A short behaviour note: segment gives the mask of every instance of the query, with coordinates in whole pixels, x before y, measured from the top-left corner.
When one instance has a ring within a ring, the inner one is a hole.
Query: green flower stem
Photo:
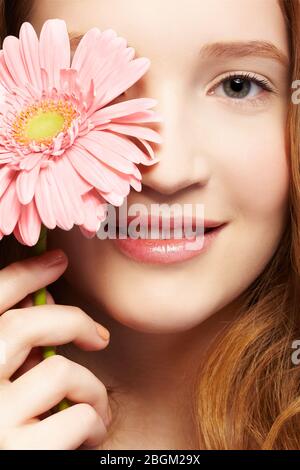
[[[47,248],[47,228],[42,224],[38,242],[36,244],[33,248],[34,254],[39,255],[45,252]],[[45,305],[47,302],[46,291],[46,287],[42,288],[33,293],[33,305]],[[44,346],[43,349],[43,358],[45,359],[56,354],[56,348],[53,346]],[[63,399],[57,406],[57,411],[60,411],[64,409],[69,407],[70,405],[67,399]]]

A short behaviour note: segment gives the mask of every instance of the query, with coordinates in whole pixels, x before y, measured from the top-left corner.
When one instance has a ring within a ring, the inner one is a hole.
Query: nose
[[[200,132],[193,123],[193,107],[187,97],[187,90],[180,81],[175,81],[164,79],[160,76],[151,75],[151,87],[149,87],[149,96],[153,97],[158,100],[155,109],[162,117],[162,122],[155,125],[155,130],[158,130],[163,140],[162,144],[155,144],[154,149],[155,155],[159,157],[160,161],[154,165],[147,167],[141,166],[141,170],[143,177],[143,186],[147,186],[153,190],[165,195],[170,195],[193,186],[203,187],[208,183],[210,176],[210,170],[207,159],[201,153],[198,136],[196,139],[196,133]]]

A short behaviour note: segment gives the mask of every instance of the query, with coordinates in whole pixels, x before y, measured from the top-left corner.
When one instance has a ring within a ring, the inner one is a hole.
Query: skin
[[[0,410],[13,408],[18,392],[6,394],[5,390],[14,391],[15,382],[10,381],[12,369],[17,373],[20,394],[35,389],[40,397],[39,413],[49,411],[54,400],[68,392],[77,405],[50,418],[43,418],[26,427],[22,413],[7,417],[7,430],[0,438],[1,447],[77,448],[130,449],[166,449],[197,448],[191,405],[192,392],[202,355],[224,325],[235,318],[244,292],[262,271],[278,246],[287,220],[289,176],[285,140],[285,124],[288,102],[288,67],[268,57],[248,56],[219,59],[203,57],[198,53],[204,44],[214,42],[262,40],[271,42],[288,57],[288,43],[281,10],[275,0],[244,0],[243,9],[237,0],[187,1],[177,1],[175,10],[173,1],[103,0],[38,0],[31,20],[38,33],[46,18],[64,18],[70,31],[84,32],[96,25],[101,29],[112,28],[142,55],[151,59],[151,67],[145,76],[125,94],[125,99],[146,96],[158,99],[157,110],[165,117],[161,132],[164,142],[156,151],[161,161],[153,167],[139,167],[143,175],[143,189],[140,194],[132,190],[127,200],[128,205],[135,203],[204,203],[205,217],[229,223],[206,254],[176,265],[152,266],[132,261],[117,251],[110,240],[84,239],[77,227],[68,232],[56,229],[49,233],[49,248],[62,248],[69,260],[49,269],[35,261],[24,269],[24,262],[1,271],[0,286],[8,283],[13,286],[10,294],[1,286],[2,318],[5,322],[8,342],[18,343],[18,361],[1,377],[8,382],[3,386],[5,401]],[[212,95],[209,90],[228,72],[249,72],[267,80],[277,92],[271,93],[253,85],[252,96],[234,100],[223,94],[221,84]],[[29,293],[57,279],[64,271],[64,288],[55,305],[35,307],[36,319],[27,303],[21,305],[22,309],[9,309]],[[62,344],[74,342],[58,350],[69,359],[48,359],[43,367],[31,355],[17,372],[31,347],[49,344]],[[113,420],[109,422],[107,435],[103,430],[103,414],[107,413],[105,387],[116,387],[117,405],[110,399]],[[92,326],[93,320],[108,328],[111,338],[109,344],[101,342]],[[45,398],[43,382],[51,367],[55,377]],[[55,315],[60,315],[59,332],[51,326]],[[23,337],[15,340],[15,331],[25,331],[27,343]],[[76,410],[85,425],[78,430]],[[56,439],[63,422],[63,439]],[[72,381],[72,372],[77,373],[77,384]],[[32,410],[30,418],[36,419],[36,410]]]

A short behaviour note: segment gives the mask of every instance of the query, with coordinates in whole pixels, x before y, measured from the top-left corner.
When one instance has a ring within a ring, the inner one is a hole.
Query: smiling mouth
[[[203,227],[200,237],[196,235],[187,237],[170,238],[172,236],[162,238],[156,237],[151,238],[148,236],[143,238],[139,237],[130,237],[126,236],[118,237],[112,240],[117,250],[126,257],[137,262],[163,265],[167,265],[184,261],[194,258],[203,253],[205,253],[218,237],[219,234],[228,223],[224,223],[217,226],[207,228],[203,236]]]

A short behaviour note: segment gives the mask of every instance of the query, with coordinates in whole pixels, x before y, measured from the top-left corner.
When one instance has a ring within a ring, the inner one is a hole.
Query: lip
[[[218,222],[206,219],[203,224],[205,228],[214,227],[211,231],[203,234],[179,238],[160,239],[142,238],[135,239],[130,237],[122,238],[117,238],[112,240],[117,250],[127,257],[138,262],[154,264],[165,264],[178,263],[195,257],[206,252],[218,235],[228,223],[224,222]],[[171,218],[169,224],[170,228],[174,228],[176,218]],[[193,231],[195,228],[195,219],[192,217],[193,225]],[[159,217],[159,226],[161,227],[162,219]],[[128,222],[134,218],[127,217]]]
[[[175,224],[182,225],[182,216],[176,216],[164,217],[161,215],[152,214],[150,215],[146,215],[140,214],[138,218],[142,223],[146,225],[150,228],[152,223],[158,224],[159,228],[162,228],[162,225],[165,223],[169,224],[170,228],[174,228]],[[217,227],[224,224],[225,222],[208,219],[202,220],[201,218],[197,218],[193,216],[193,217],[189,218],[188,222],[192,221],[192,228],[195,229],[198,225],[203,223],[204,228]],[[128,216],[122,221],[121,225],[118,216],[116,225],[122,227],[130,224],[134,220],[138,217],[136,216]]]

